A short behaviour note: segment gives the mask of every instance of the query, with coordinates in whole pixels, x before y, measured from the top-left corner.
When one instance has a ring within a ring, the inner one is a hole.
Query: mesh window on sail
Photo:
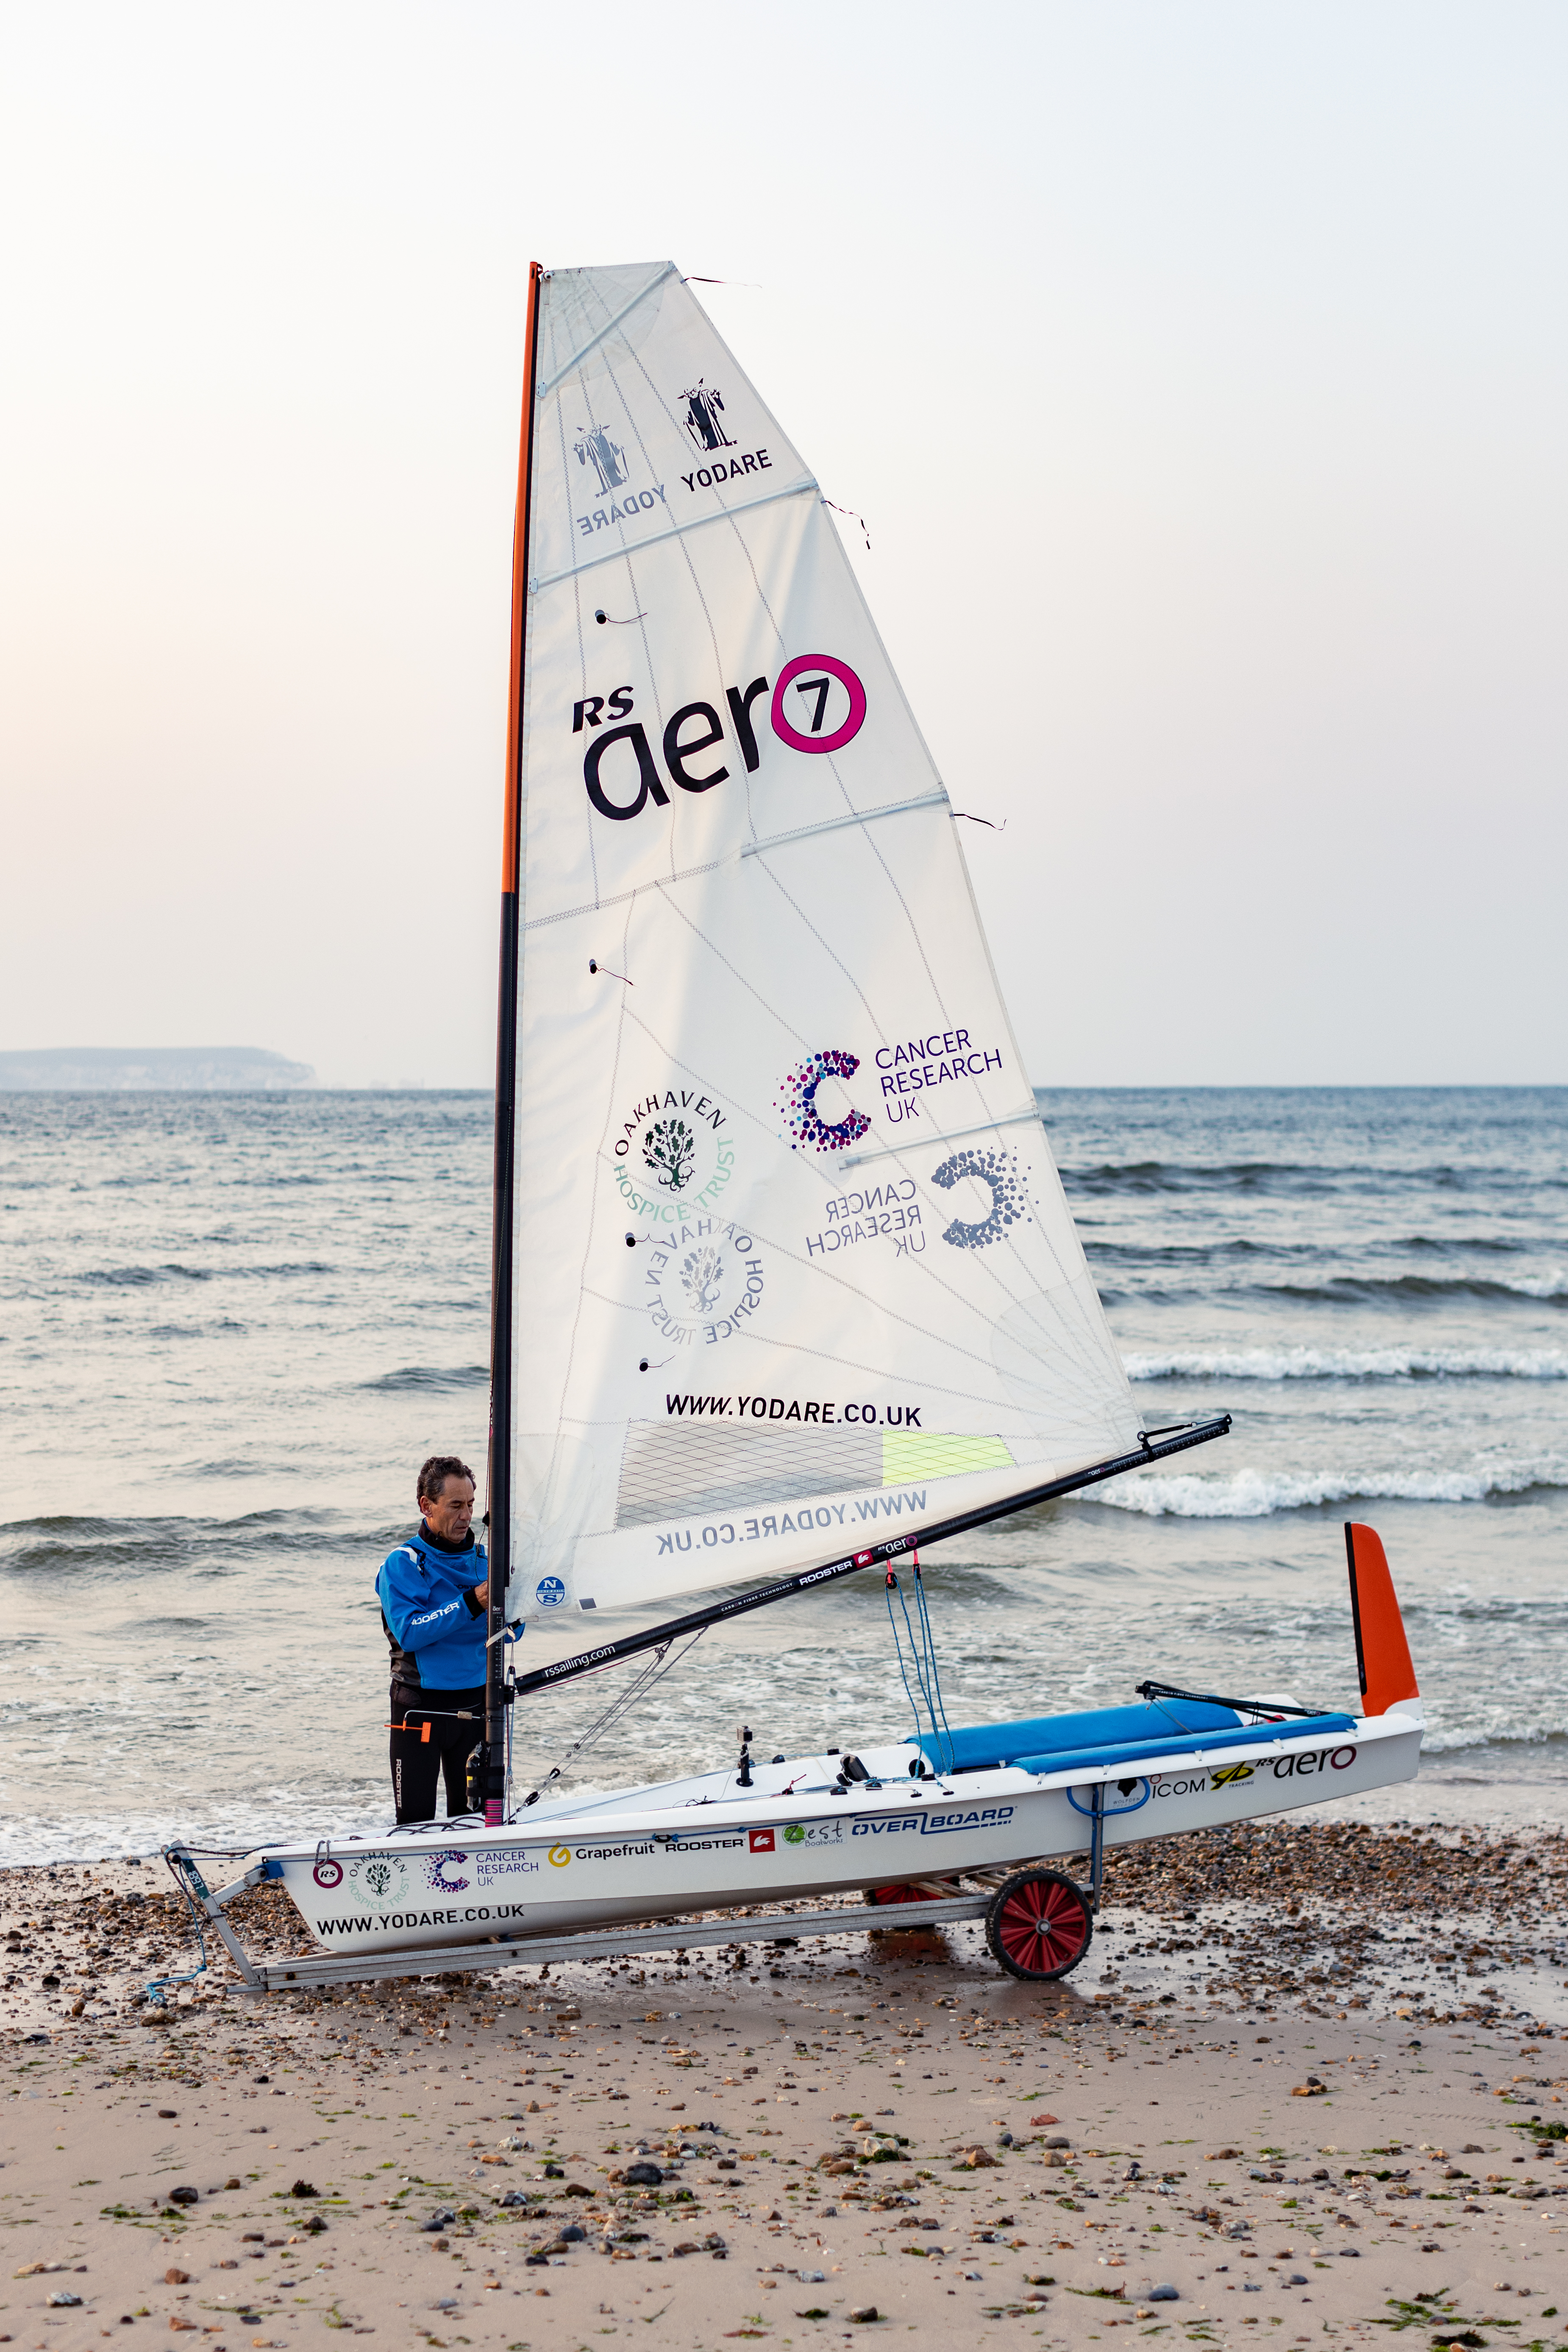
[[[665,1519],[790,1503],[795,1496],[823,1496],[856,1489],[879,1489],[883,1483],[883,1443],[875,1430],[780,1430],[685,1423],[632,1423],[628,1430],[620,1481],[616,1524],[620,1528]]]

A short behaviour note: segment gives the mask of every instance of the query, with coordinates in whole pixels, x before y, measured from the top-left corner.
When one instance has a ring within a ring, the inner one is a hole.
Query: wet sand
[[[1410,2326],[1416,2343],[1568,2345],[1568,2064],[1563,2054],[1565,1841],[1321,1823],[1269,1825],[1117,1857],[1106,1916],[1087,1961],[1060,1987],[1026,1987],[997,1974],[974,1927],[770,1947],[757,1920],[742,1952],[687,1964],[592,1965],[254,2000],[223,1979],[149,2024],[133,1990],[150,1963],[192,1964],[151,1869],[9,1873],[0,1887],[12,1953],[0,2060],[8,2109],[0,2171],[0,2340],[80,2352],[125,2328],[202,2335],[226,2352],[306,2344],[324,2326],[445,2347],[798,2345],[884,2334],[944,2343],[1095,2341],[1122,2327],[1221,2346],[1274,2335],[1292,2345]],[[289,1931],[273,1899],[251,1906],[258,1942]]]

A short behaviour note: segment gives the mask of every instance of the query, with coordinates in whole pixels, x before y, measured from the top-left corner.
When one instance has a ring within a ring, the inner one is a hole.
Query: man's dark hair
[[[417,1499],[422,1502],[441,1499],[447,1477],[458,1476],[477,1486],[472,1471],[460,1458],[453,1455],[433,1455],[426,1460],[419,1472],[416,1490]]]

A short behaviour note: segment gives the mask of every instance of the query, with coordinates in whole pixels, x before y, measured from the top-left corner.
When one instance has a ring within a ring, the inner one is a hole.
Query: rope
[[[631,1708],[634,1703],[690,1654],[706,1628],[699,1628],[682,1648],[673,1651],[668,1642],[655,1651],[647,1665],[639,1672],[623,1692],[610,1703],[565,1753],[562,1760],[523,1801],[521,1811],[535,1805],[545,1790],[566,1772],[574,1759],[595,1741]]]
[[[924,1739],[918,1705],[910,1687],[909,1675],[905,1665],[902,1642],[893,1612],[892,1598],[894,1591],[898,1591],[906,1625],[910,1633],[911,1650],[914,1646],[913,1630],[909,1628],[908,1611],[897,1577],[889,1568],[885,1577],[885,1595],[890,1628],[895,1644],[895,1653],[907,1698],[910,1706],[917,1743]]]
[[[1305,1719],[1327,1711],[1321,1704],[1308,1707],[1291,1703],[1258,1700],[1193,1692],[1178,1687],[1146,1680],[1136,1686],[1137,1694],[1166,1713],[1162,1702],[1167,1699],[1226,1707],[1248,1714],[1264,1722],[1293,1717]],[[1187,1731],[1193,1728],[1173,1717],[1180,1729]]]
[[[513,1724],[514,1704],[509,1703],[503,1706],[504,1730],[503,1748],[504,1762],[503,1819],[510,1818],[511,1808],[511,1792],[513,1768]],[[518,1636],[508,1627],[506,1646],[503,1652],[503,1670],[510,1701],[515,1679],[515,1646]]]
[[[934,1697],[933,1722],[933,1738],[936,1721],[940,1720],[942,1733],[947,1743],[948,1770],[952,1770],[955,1752],[951,1727],[947,1720],[941,1685],[935,1643],[917,1552],[913,1557],[913,1566],[921,1621],[925,1638],[926,1656],[931,1692]]]
[[[941,1770],[952,1769],[953,1746],[942,1694],[935,1643],[917,1553],[911,1555],[916,1597],[916,1621],[911,1623],[908,1602],[897,1576],[890,1567],[887,1570],[885,1594],[900,1670],[915,1724],[916,1742],[923,1745],[927,1736],[905,1666],[902,1642],[897,1619],[893,1616],[892,1595],[897,1591],[904,1626],[910,1639],[910,1665],[930,1724],[930,1739]]]
[[[201,1955],[198,1967],[191,1970],[161,1976],[149,1980],[144,1993],[148,2005],[163,2008],[167,2006],[165,1988],[194,1980],[209,1969],[209,1963],[205,1929],[205,1916],[186,1880],[182,1867],[172,1853],[164,1852],[163,1858],[191,1912]]]

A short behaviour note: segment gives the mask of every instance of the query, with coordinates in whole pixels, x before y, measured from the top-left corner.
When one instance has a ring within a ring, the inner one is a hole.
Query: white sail
[[[541,285],[522,640],[521,943],[516,1092],[511,1612],[629,1602],[804,1568],[1020,1493],[1134,1446],[1139,1419],[1081,1252],[992,967],[946,795],[808,469],[670,264],[552,273]]]

